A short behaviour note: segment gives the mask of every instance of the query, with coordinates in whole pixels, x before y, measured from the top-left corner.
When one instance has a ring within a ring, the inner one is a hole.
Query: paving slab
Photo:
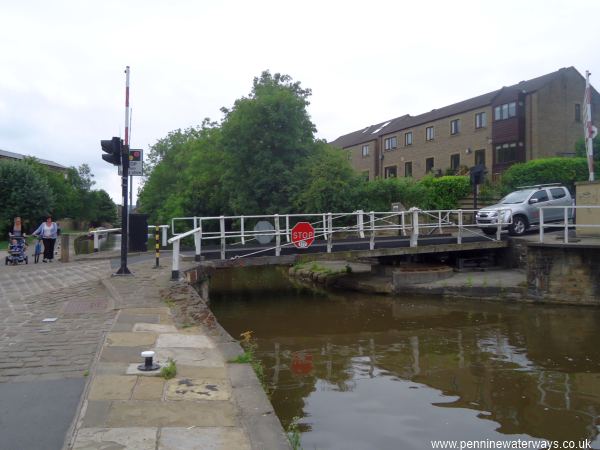
[[[130,363],[126,369],[125,374],[130,376],[133,375],[140,377],[161,377],[161,372],[160,368],[156,370],[149,371],[145,371],[139,370],[140,363]]]
[[[99,362],[124,363],[131,363],[137,360],[140,365],[143,361],[140,353],[150,349],[147,347],[118,347],[103,347]]]
[[[137,380],[135,377],[128,376],[108,375],[100,375],[94,377],[88,397],[91,400],[126,400],[131,398],[133,390]]]
[[[177,377],[194,378],[202,378],[221,379],[228,378],[228,374],[226,369],[224,366],[220,367],[207,367],[189,366],[177,363]]]
[[[208,336],[193,334],[179,334],[161,334],[158,338],[156,344],[156,348],[189,348],[212,349],[216,347]]]
[[[165,333],[176,333],[178,332],[177,328],[173,325],[163,324],[136,323],[133,327],[133,332],[142,332]]]
[[[243,430],[239,428],[219,427],[212,427],[208,428],[162,428],[160,438],[158,444],[158,450],[196,450],[200,449],[207,450],[250,450],[250,446],[247,438]]]
[[[135,386],[133,393],[132,400],[153,400],[158,401],[162,399],[165,385],[165,381],[163,378],[159,378],[139,377]]]
[[[79,430],[72,450],[113,450],[124,449],[147,450],[155,450],[157,438],[158,430],[154,428],[128,427],[130,428],[87,428]]]
[[[222,379],[202,379],[180,378],[175,378],[167,382],[165,394],[165,399],[178,401],[185,400],[229,400],[231,396],[231,386],[228,380]]]
[[[222,426],[236,426],[236,412],[231,402],[219,401],[198,401],[172,402],[150,401],[114,401],[110,407],[106,427],[184,427],[197,426],[201,427]]]
[[[153,346],[157,338],[157,333],[139,332],[112,332],[107,335],[106,345],[114,347],[130,347]]]
[[[156,360],[161,363],[166,362],[169,358],[173,360],[178,364],[200,367],[222,367],[225,365],[225,361],[221,353],[214,349],[199,349],[177,348],[158,348],[156,351]]]

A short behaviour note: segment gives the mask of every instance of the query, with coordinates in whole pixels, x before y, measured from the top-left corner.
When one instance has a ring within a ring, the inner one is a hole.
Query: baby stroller
[[[24,236],[19,236],[9,235],[9,239],[8,254],[5,259],[5,266],[10,264],[15,265],[23,263],[28,264],[28,257],[25,252],[26,250],[26,244]]]

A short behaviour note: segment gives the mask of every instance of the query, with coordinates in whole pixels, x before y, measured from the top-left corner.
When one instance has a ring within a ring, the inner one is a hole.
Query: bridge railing
[[[110,233],[120,233],[122,228],[111,228],[109,229],[101,229],[89,231],[88,234],[91,234],[93,236],[94,246],[94,252],[98,252],[100,249],[99,240],[102,236],[107,235]],[[162,232],[161,237],[161,244],[163,247],[167,246],[168,240],[168,230],[170,227],[170,225],[159,225],[158,228],[160,228]],[[153,229],[157,227],[156,225],[148,225],[148,230]]]
[[[264,244],[275,240],[275,244],[269,247],[249,248],[250,252],[243,256],[247,257],[274,250],[276,257],[280,255],[282,248],[292,246],[291,231],[294,225],[299,222],[310,222],[315,230],[315,239],[325,240],[328,254],[332,251],[334,235],[356,235],[362,239],[369,238],[369,247],[372,251],[375,247],[376,237],[399,235],[410,237],[410,247],[417,247],[419,236],[428,236],[434,233],[455,232],[457,243],[462,243],[462,238],[470,234],[480,236],[492,240],[500,240],[501,229],[511,223],[511,209],[500,211],[495,235],[489,236],[482,234],[474,219],[477,210],[421,210],[413,207],[410,211],[375,212],[356,211],[349,213],[336,213],[251,215],[173,218],[171,228],[174,236],[167,241],[173,244],[173,262],[172,275],[174,279],[179,277],[179,259],[181,240],[194,236],[195,260],[200,260],[203,243],[216,242],[220,244],[220,258],[225,259],[227,244],[234,246],[251,244],[257,242]],[[265,222],[270,225],[252,228],[251,223]],[[185,231],[181,230],[186,222],[191,228]]]
[[[575,223],[575,216],[578,209],[582,210],[587,209],[600,209],[600,206],[591,206],[582,205],[578,206],[548,206],[540,207],[539,242],[544,243],[545,234],[544,230],[547,228],[563,227],[563,237],[564,243],[569,243],[569,228],[575,228],[581,229],[588,228],[600,228],[600,224],[593,224]],[[556,215],[552,214],[554,210],[563,210]]]

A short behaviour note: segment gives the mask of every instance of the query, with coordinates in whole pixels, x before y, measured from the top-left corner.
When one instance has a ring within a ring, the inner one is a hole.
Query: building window
[[[575,121],[577,122],[581,122],[581,105],[579,104],[575,104]]]
[[[413,134],[412,132],[408,132],[406,133],[405,134],[405,146],[408,146],[413,144]]]
[[[369,145],[363,145],[362,148],[362,157],[364,158],[369,156]]]
[[[505,120],[516,116],[516,103],[514,102],[501,105],[495,107],[494,112],[494,120],[498,121],[499,120]]]
[[[508,163],[513,162],[517,160],[516,143],[504,143],[506,144],[499,145],[495,147],[496,152],[495,159],[496,163]]]
[[[433,140],[435,136],[434,133],[434,127],[432,126],[430,127],[426,127],[426,140],[429,141]]]
[[[451,135],[454,135],[459,133],[460,131],[460,119],[455,119],[450,122],[450,131]]]
[[[475,114],[475,127],[476,129],[485,128],[487,125],[487,116],[486,112],[482,112]]]
[[[361,173],[362,178],[366,181],[369,181],[369,170],[366,170]]]
[[[397,148],[397,137],[395,136],[391,137],[384,140],[384,150],[389,151]]]
[[[412,177],[412,162],[406,162],[404,168],[404,173],[405,177]]]
[[[397,167],[395,166],[389,166],[384,168],[384,177],[387,178],[393,178],[397,177]]]
[[[485,158],[485,149],[475,150],[475,159],[474,161],[475,165],[481,165],[485,166],[486,163]]]
[[[455,172],[459,169],[460,163],[460,154],[452,154],[450,157],[450,168]]]
[[[432,171],[434,167],[434,159],[432,156],[431,158],[427,158],[425,164],[425,172],[428,173]]]

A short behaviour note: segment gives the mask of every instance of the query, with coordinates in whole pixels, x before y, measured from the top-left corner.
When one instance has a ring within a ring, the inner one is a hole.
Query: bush
[[[587,181],[589,176],[586,158],[575,158],[555,157],[529,161],[525,163],[515,164],[505,171],[502,176],[502,193],[506,194],[522,186],[541,184],[557,183],[564,184],[573,194],[575,186],[574,183],[578,181]]]
[[[463,176],[446,176],[435,178],[431,176],[427,176],[418,182],[422,187],[422,191],[425,195],[421,200],[418,206],[422,209],[456,209],[460,200],[470,194],[471,190],[469,177]]]

